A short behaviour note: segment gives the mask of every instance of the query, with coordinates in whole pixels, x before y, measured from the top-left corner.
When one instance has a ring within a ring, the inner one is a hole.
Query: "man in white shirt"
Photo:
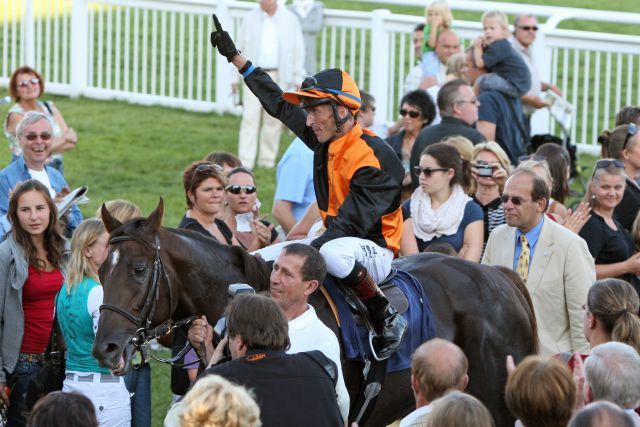
[[[468,377],[467,373],[468,361],[462,350],[455,344],[440,338],[435,338],[419,346],[412,355],[412,366],[411,385],[416,403],[416,409],[401,420],[400,427],[422,427],[427,425],[427,418],[432,408],[431,403],[452,389],[464,391],[468,383]]]
[[[303,35],[298,18],[286,6],[279,6],[277,0],[259,0],[259,7],[251,10],[245,15],[242,27],[238,33],[237,46],[247,57],[256,58],[255,67],[261,67],[284,90],[295,87],[305,78],[305,52]],[[238,154],[244,166],[253,169],[258,155],[257,164],[260,167],[274,168],[283,124],[279,120],[268,115],[252,92],[246,88],[243,92],[243,114],[240,128]],[[237,92],[239,84],[234,82],[232,91]],[[238,78],[234,70],[234,79]],[[260,149],[258,154],[258,144]]]
[[[314,350],[319,350],[330,359],[335,362],[338,368],[338,379],[336,390],[338,402],[343,418],[347,419],[349,408],[349,396],[344,381],[340,357],[340,347],[335,333],[330,329],[318,318],[314,309],[308,302],[309,296],[317,290],[326,275],[326,267],[324,259],[316,249],[310,246],[298,243],[293,243],[284,247],[274,264],[270,280],[270,295],[284,311],[289,322],[289,335],[291,346],[286,353],[295,353]]]

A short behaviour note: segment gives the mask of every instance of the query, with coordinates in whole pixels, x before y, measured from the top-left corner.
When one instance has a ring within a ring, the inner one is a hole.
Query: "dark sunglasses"
[[[29,133],[24,135],[25,138],[29,141],[35,141],[39,138],[46,141],[51,139],[52,138],[52,134],[48,132],[43,132],[39,134],[37,133]]]
[[[620,160],[614,159],[601,159],[596,162],[595,169],[603,169],[613,165],[617,168],[622,169],[624,169],[624,162]]]
[[[410,118],[417,118],[421,116],[421,113],[416,111],[408,111],[400,108],[399,113],[402,117],[404,117],[408,114]]]
[[[636,135],[638,131],[638,126],[634,123],[629,123],[628,126],[627,134],[624,141],[622,148],[622,150],[626,149],[628,142],[631,137]]]
[[[519,26],[517,27],[525,31],[538,31],[539,27],[537,26]]]
[[[40,83],[40,81],[37,77],[33,77],[33,78],[26,80],[25,80],[18,82],[18,86],[21,87],[26,87],[30,85],[28,84],[35,85],[36,85]]]
[[[546,160],[546,157],[538,154],[530,154],[532,155],[528,155],[520,156],[518,159],[519,162],[522,162],[530,160],[537,161],[541,161]]]
[[[509,202],[510,201],[514,206],[518,206],[527,201],[517,196],[512,196],[504,195],[500,197],[502,203],[505,204]]]
[[[414,171],[415,175],[419,177],[423,173],[426,177],[430,177],[434,172],[445,172],[449,170],[449,168],[432,168],[428,167],[426,168],[422,168],[419,166],[414,166]]]
[[[201,173],[212,170],[216,172],[222,173],[224,169],[220,166],[216,164],[199,164],[194,170],[192,174],[192,181],[195,176],[196,173]]]
[[[244,191],[247,194],[252,194],[256,192],[256,186],[252,185],[229,185],[224,189],[227,191],[233,194],[237,195]]]

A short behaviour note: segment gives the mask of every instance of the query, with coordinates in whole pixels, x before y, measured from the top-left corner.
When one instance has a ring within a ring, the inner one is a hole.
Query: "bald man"
[[[468,361],[462,350],[455,344],[440,338],[435,338],[419,346],[412,356],[412,367],[411,384],[416,404],[416,409],[400,421],[400,427],[416,427],[426,425],[426,418],[431,410],[431,402],[452,390],[464,390],[468,383]]]

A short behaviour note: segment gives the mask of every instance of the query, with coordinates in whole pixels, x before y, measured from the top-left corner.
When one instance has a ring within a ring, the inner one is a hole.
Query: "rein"
[[[155,328],[151,328],[151,320],[155,312],[157,302],[159,298],[160,282],[163,276],[169,298],[169,309],[173,308],[173,298],[170,280],[163,265],[160,255],[160,242],[157,233],[155,239],[155,245],[151,248],[155,250],[151,283],[148,289],[144,305],[138,317],[128,311],[111,304],[102,304],[99,310],[112,310],[130,321],[138,328],[129,343],[135,346],[135,351],[139,351],[144,359],[143,346],[152,340],[169,334],[179,327],[190,324],[198,316],[191,316],[176,322],[169,319]],[[170,358],[158,358],[149,353],[150,357],[157,361],[179,367],[187,365],[175,363],[194,347],[187,341],[186,346],[175,356]],[[145,246],[150,246],[146,241],[129,236],[121,235],[113,237],[108,241],[110,245],[126,241],[134,241]]]

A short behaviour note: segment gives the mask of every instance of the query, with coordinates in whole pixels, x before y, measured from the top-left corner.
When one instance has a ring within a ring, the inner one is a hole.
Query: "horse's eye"
[[[140,276],[144,274],[146,270],[146,267],[141,265],[134,267],[134,273],[136,276]]]

